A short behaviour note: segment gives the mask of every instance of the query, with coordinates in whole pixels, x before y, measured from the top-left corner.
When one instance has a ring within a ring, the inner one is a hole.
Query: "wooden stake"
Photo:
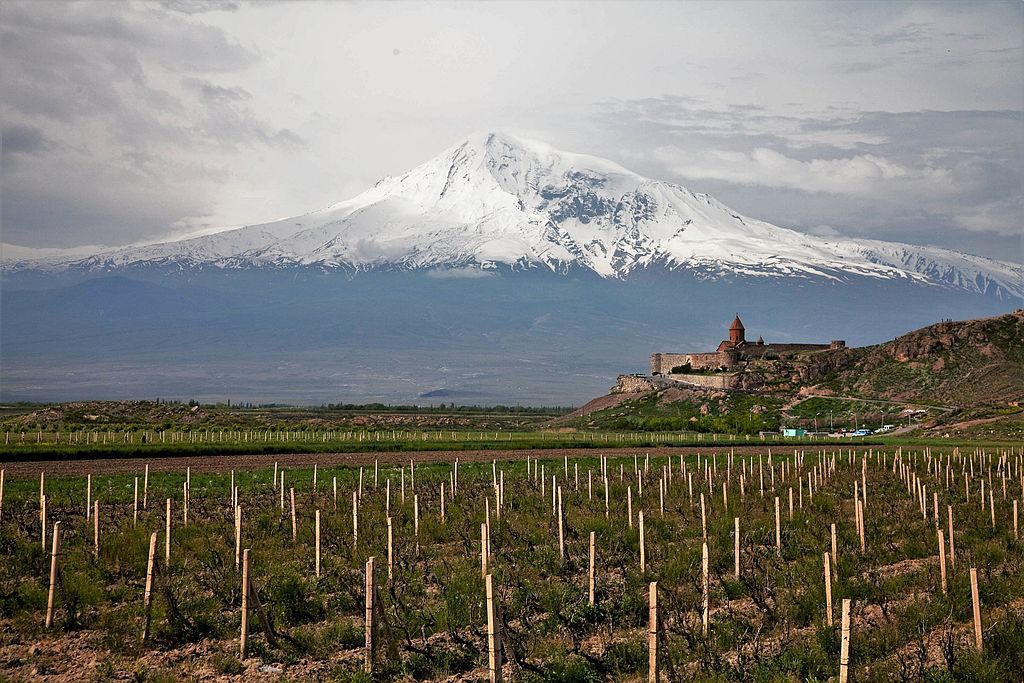
[[[865,526],[863,511],[863,502],[858,499],[857,502],[857,511],[859,522],[860,544],[861,552],[866,553]]]
[[[659,681],[658,633],[657,582],[651,582],[649,585],[649,610],[648,633],[648,683],[656,683]]]
[[[144,475],[143,498],[143,509],[148,509],[148,488],[149,468],[149,464],[147,463],[145,464]]]
[[[47,527],[48,523],[47,508],[47,498],[44,493],[40,498],[40,509],[41,531],[41,548],[45,553],[47,542]]]
[[[242,509],[240,505],[236,505],[235,509],[234,528],[235,554],[235,561],[236,569],[240,568],[241,542],[242,514]]]
[[[707,638],[709,629],[710,599],[709,562],[708,546],[705,541],[702,545],[702,633]]]
[[[830,527],[831,545],[831,559],[833,566],[833,577],[838,580],[838,569],[837,564],[838,560],[837,555],[837,543],[836,524],[832,523]]]
[[[706,511],[705,500],[703,492],[700,494],[701,514],[702,537],[705,541],[707,538],[707,524]]]
[[[595,532],[591,531],[589,537],[589,558],[588,581],[588,597],[589,605],[593,607],[595,603],[595,553],[596,549]]]
[[[358,547],[358,492],[353,490],[352,499],[352,510],[353,532],[353,548]]]
[[[376,595],[374,563],[375,557],[371,556],[366,562],[365,575],[365,670],[372,673],[374,669],[376,644],[375,633]]]
[[[61,522],[57,521],[54,525],[53,533],[50,574],[50,579],[45,622],[45,627],[50,628],[53,624],[56,587],[60,572],[59,559],[61,548]]]
[[[735,546],[734,553],[735,566],[734,569],[734,576],[737,581],[740,577],[740,518],[736,517],[734,520],[734,542]]]
[[[316,508],[315,513],[315,576],[319,579],[321,575],[321,517],[320,510]]]
[[[490,573],[485,576],[487,609],[488,661],[489,683],[501,683],[502,679],[501,642],[498,618],[498,610],[493,577]]]
[[[297,521],[296,517],[295,494],[294,488],[289,488],[291,509],[291,523],[293,542],[297,541]]]
[[[832,576],[831,561],[829,552],[824,552],[824,577],[826,604],[826,626],[833,627],[832,583]]]
[[[138,511],[138,502],[139,484],[138,477],[134,477],[134,482],[133,510],[133,528],[137,525]],[[2,493],[0,493],[0,499],[2,499]]]
[[[240,659],[244,660],[247,654],[248,636],[248,606],[250,591],[250,549],[243,550],[242,569],[242,585],[241,589],[242,593],[241,618],[240,647]]]
[[[387,518],[387,552],[388,574],[388,580],[391,581],[393,574],[394,559],[393,552],[393,524],[392,519],[389,515]]]
[[[151,618],[152,593],[154,578],[156,556],[157,532],[153,532],[150,537],[150,541],[146,575],[146,580],[144,596],[144,625],[142,635],[142,641],[146,642],[149,637]]]
[[[487,552],[488,544],[488,528],[486,523],[481,523],[481,568],[482,576],[486,578],[488,575],[488,550]]]
[[[953,522],[953,514],[951,505],[947,505],[948,527],[948,534],[950,566],[954,572],[956,567],[955,560],[956,556],[955,552]]]
[[[558,486],[557,492],[558,500],[558,542],[559,546],[560,560],[565,561],[564,525],[564,519],[562,499],[562,491],[561,486]],[[641,539],[642,537],[642,511],[641,514]]]
[[[644,574],[646,567],[645,540],[644,517],[643,509],[638,512],[639,538],[640,570]]]
[[[93,517],[94,535],[94,557],[97,561],[99,558],[99,500],[94,501]]]
[[[781,536],[780,513],[780,503],[779,498],[777,495],[774,500],[775,516],[775,534],[777,555],[781,556]]]
[[[171,522],[172,500],[167,497],[166,502],[165,549],[165,567],[170,568],[171,544]]]
[[[981,619],[979,593],[976,568],[972,567],[970,571],[971,592],[973,615],[973,619],[975,642],[976,649],[980,652],[983,648],[983,639]]]
[[[849,655],[850,625],[850,611],[851,599],[843,599],[842,604],[841,629],[841,641],[840,662],[839,683],[847,683],[848,679]]]
[[[943,595],[946,595],[947,591],[946,553],[944,535],[942,529],[938,529],[937,534],[939,553],[940,574],[941,588]]]

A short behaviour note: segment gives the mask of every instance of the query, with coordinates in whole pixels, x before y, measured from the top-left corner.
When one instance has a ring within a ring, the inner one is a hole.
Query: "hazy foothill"
[[[3,217],[0,244],[0,680],[63,681],[929,681],[1019,681],[1024,664],[1024,249],[1021,178],[1024,17],[1015,3],[595,3],[259,3],[180,0],[156,3],[6,2],[0,12]]]

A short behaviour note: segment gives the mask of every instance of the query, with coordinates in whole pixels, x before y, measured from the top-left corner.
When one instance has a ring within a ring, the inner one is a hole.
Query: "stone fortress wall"
[[[754,342],[745,341],[745,327],[737,316],[729,329],[729,339],[722,342],[715,352],[686,353],[654,353],[650,359],[651,376],[660,376],[703,386],[713,386],[717,388],[728,388],[722,382],[733,382],[738,385],[738,380],[717,380],[705,374],[674,373],[673,369],[689,366],[690,370],[698,372],[741,370],[748,360],[767,360],[780,359],[792,354],[845,348],[844,340],[834,340],[827,344],[768,344],[760,337]]]

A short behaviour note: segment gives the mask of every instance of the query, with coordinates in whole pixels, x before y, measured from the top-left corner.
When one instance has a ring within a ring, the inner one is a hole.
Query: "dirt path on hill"
[[[48,476],[74,476],[115,474],[140,472],[147,462],[151,472],[180,472],[189,466],[193,472],[225,472],[231,469],[242,470],[271,468],[276,461],[286,468],[321,466],[348,466],[371,465],[376,461],[383,464],[451,462],[457,458],[462,462],[487,462],[493,459],[504,461],[532,458],[553,459],[596,458],[602,454],[615,458],[649,454],[653,457],[665,457],[669,455],[726,454],[731,450],[738,454],[767,453],[768,446],[718,446],[720,447],[693,446],[666,448],[575,448],[553,449],[475,450],[454,450],[394,452],[273,454],[193,456],[144,458],[145,457],[60,460],[0,463],[8,478],[38,477],[40,471],[45,471]],[[772,447],[773,452],[780,455],[791,452],[792,448]]]

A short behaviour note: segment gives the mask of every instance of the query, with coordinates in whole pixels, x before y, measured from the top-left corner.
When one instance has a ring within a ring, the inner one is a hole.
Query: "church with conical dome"
[[[845,348],[844,340],[834,340],[827,344],[799,343],[767,344],[760,335],[755,342],[747,342],[746,337],[746,328],[737,313],[728,329],[728,339],[722,341],[714,352],[674,353],[656,353],[651,356],[651,376],[685,375],[691,372],[724,371],[733,371],[741,369],[750,361],[763,359],[767,360],[784,359],[797,353],[819,351]]]

